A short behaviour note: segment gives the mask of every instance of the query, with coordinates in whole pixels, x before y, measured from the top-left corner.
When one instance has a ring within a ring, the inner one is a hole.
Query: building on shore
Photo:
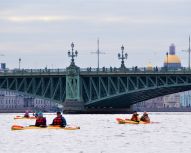
[[[151,110],[160,109],[177,108],[180,108],[181,104],[180,106],[180,95],[178,94],[170,94],[172,95],[168,95],[160,97],[155,98],[145,101],[138,103],[133,105],[133,109],[138,110],[149,110],[147,109]]]
[[[0,71],[2,71],[6,70],[6,63],[0,63]]]
[[[180,108],[181,104],[180,106],[180,95],[178,92],[177,94],[173,94],[164,96],[163,98],[163,102],[164,108]]]
[[[1,90],[0,93],[0,112],[23,112],[26,110],[28,110],[32,112],[37,111],[39,111],[50,112],[59,110],[61,107],[62,106],[58,104],[49,100],[37,98],[33,97],[10,91]]]
[[[164,111],[173,110],[173,109],[177,110],[181,108],[180,95],[178,92],[177,94],[173,94],[159,97],[155,98],[145,101],[138,103],[133,105],[133,109],[139,111],[155,111],[159,110]]]
[[[180,103],[181,107],[187,107],[185,108],[191,107],[191,91],[184,91],[186,92],[182,92],[180,95]]]

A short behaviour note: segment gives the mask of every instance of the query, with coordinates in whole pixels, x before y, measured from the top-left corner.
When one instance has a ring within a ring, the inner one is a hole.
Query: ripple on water
[[[141,125],[121,125],[116,123],[115,118],[119,117],[123,118],[127,118],[128,114],[106,115],[65,115],[66,118],[69,124],[78,125],[82,128],[76,131],[56,130],[37,130],[15,131],[10,130],[11,125],[15,123],[25,125],[34,124],[33,121],[14,121],[12,118],[18,114],[1,114],[0,124],[2,128],[0,139],[1,153],[20,153],[24,152],[29,153],[40,152],[53,153],[57,152],[72,153],[120,153],[132,152],[141,153],[191,153],[191,148],[190,144],[191,140],[191,124],[185,124],[182,118],[187,121],[191,120],[191,113],[152,113],[150,115],[153,121],[160,122],[159,124]],[[47,115],[47,122],[51,122],[54,115]]]

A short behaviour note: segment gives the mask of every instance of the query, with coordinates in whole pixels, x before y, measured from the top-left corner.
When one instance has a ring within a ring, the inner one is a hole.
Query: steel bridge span
[[[184,91],[191,90],[191,72],[182,70],[180,71],[160,71],[156,72],[150,71],[107,71],[85,71],[75,66],[71,66],[64,70],[53,70],[49,71],[35,70],[27,70],[6,72],[0,73],[0,89],[10,90],[12,91],[21,92],[32,96],[44,98],[52,100],[60,103],[64,105],[64,111],[68,112],[72,112],[85,111],[92,108],[96,109],[105,108],[113,108],[119,109],[130,108],[131,105],[139,102],[153,98],[170,94]]]

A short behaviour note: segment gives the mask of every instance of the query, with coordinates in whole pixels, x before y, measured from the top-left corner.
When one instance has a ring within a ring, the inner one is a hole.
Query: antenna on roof
[[[189,56],[189,71],[190,69],[190,34],[189,37],[189,50],[188,48]]]
[[[190,52],[191,54],[190,45],[190,34],[189,36],[189,46],[188,50],[181,50],[184,52],[188,52],[188,70],[190,70]]]

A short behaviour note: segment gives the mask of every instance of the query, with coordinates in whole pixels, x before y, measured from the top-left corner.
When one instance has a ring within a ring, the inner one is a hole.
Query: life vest
[[[141,121],[148,122],[150,122],[150,117],[149,119],[148,115],[144,115],[141,117]]]
[[[140,119],[142,121],[144,121],[146,118],[145,114],[144,116],[143,114]]]
[[[38,117],[36,120],[35,126],[46,126],[46,118],[44,117]]]
[[[53,125],[62,125],[63,121],[62,116],[54,118],[53,123]]]
[[[24,117],[29,118],[29,114],[25,114]]]
[[[131,121],[139,121],[139,119],[137,115],[133,115],[131,119]]]

